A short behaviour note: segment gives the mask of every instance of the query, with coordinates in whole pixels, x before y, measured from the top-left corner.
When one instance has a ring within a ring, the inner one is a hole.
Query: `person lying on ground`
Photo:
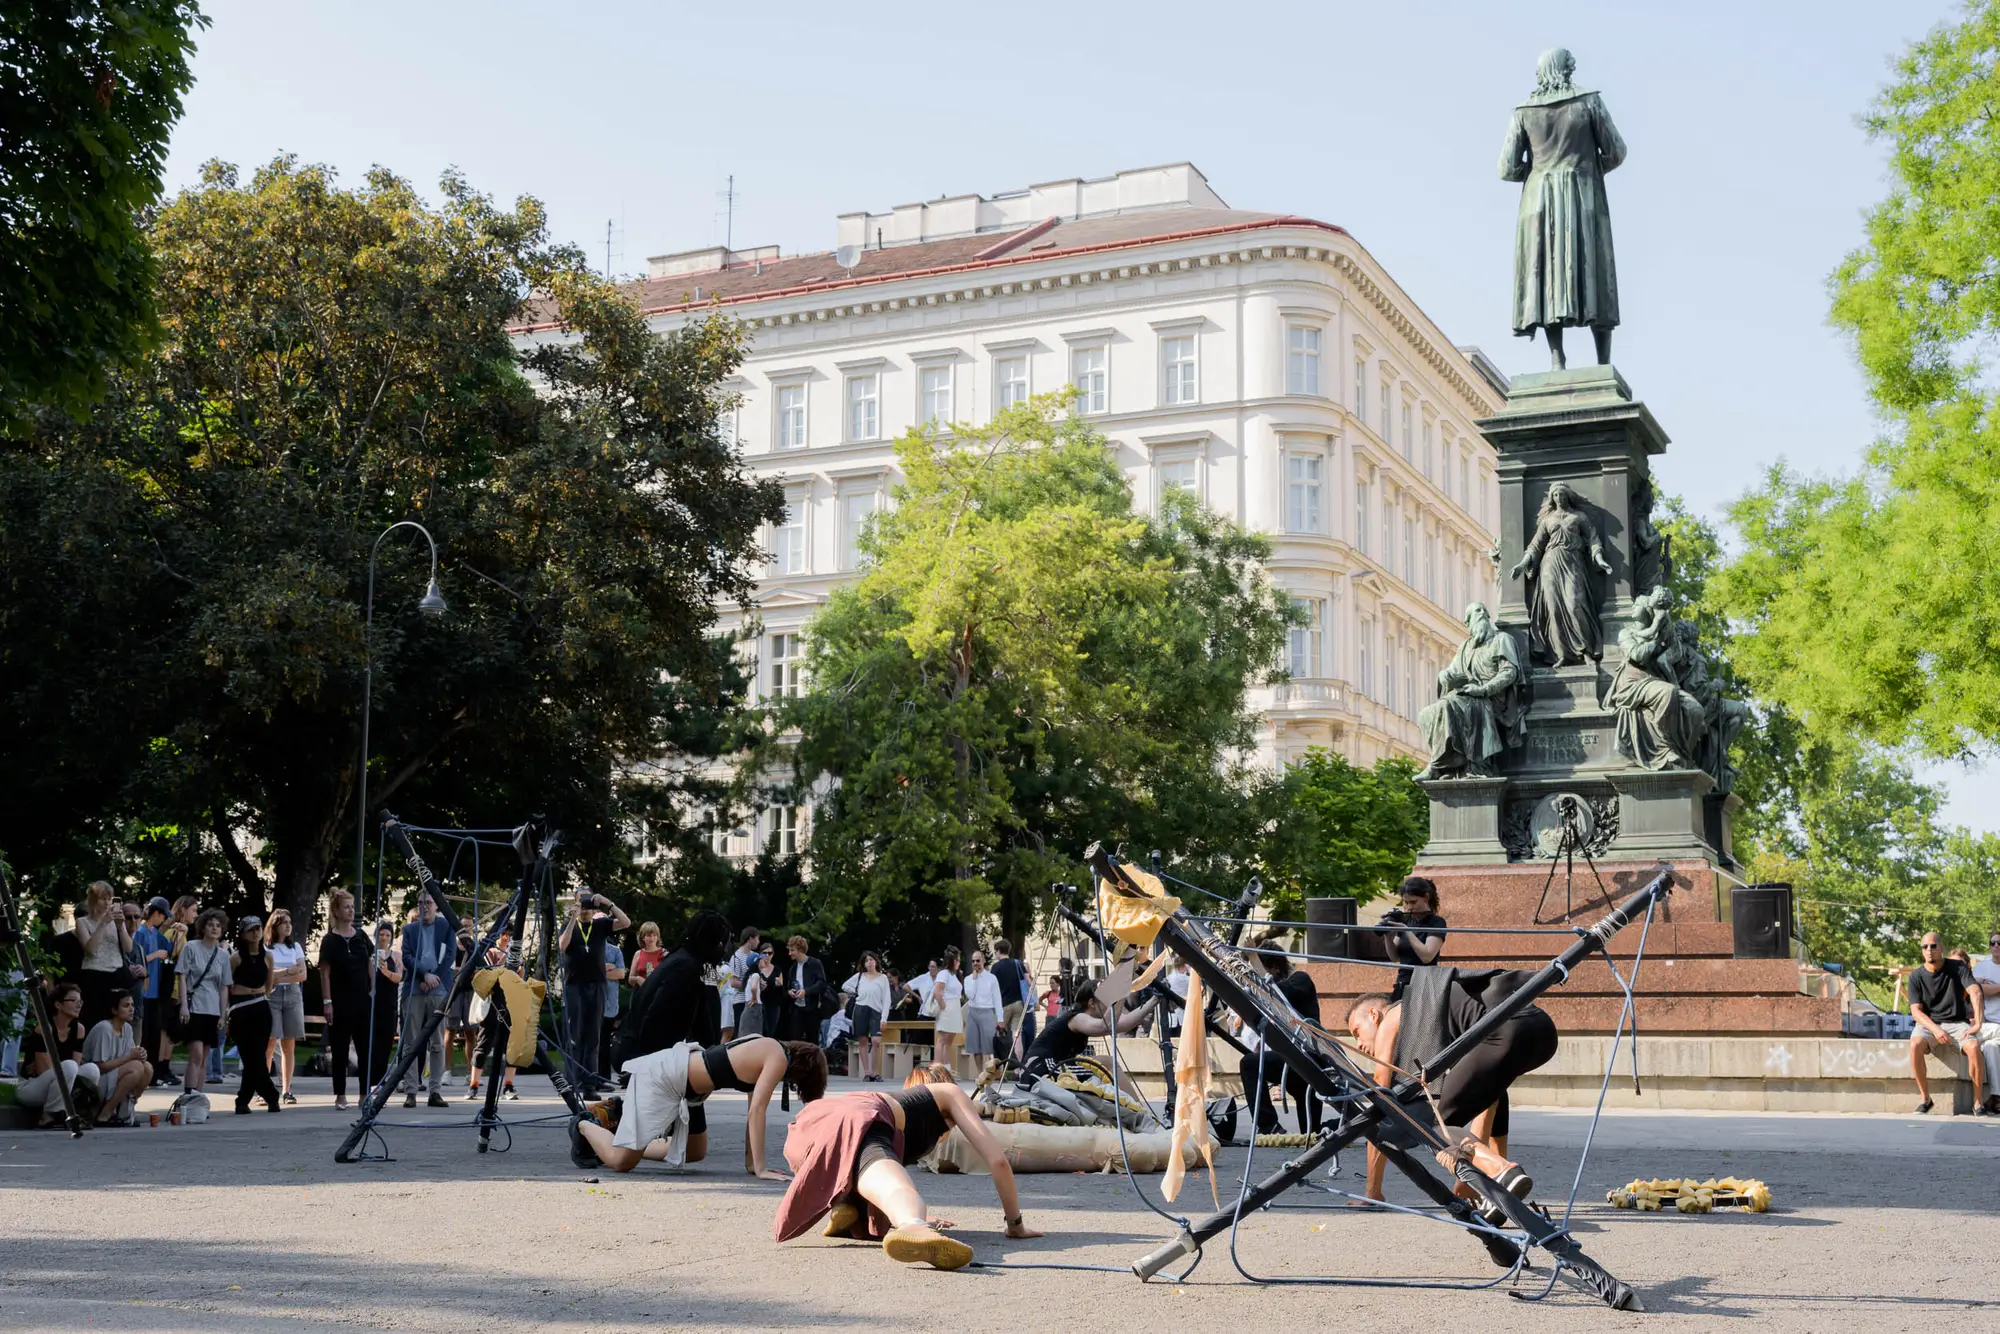
[[[827,1098],[806,1108],[793,1122],[787,1134],[784,1156],[796,1174],[779,1207],[772,1234],[779,1243],[798,1237],[824,1216],[823,1236],[869,1240],[880,1236],[885,1254],[900,1263],[924,1263],[940,1269],[959,1269],[973,1260],[972,1247],[943,1233],[954,1223],[930,1214],[906,1167],[923,1159],[954,1126],[986,1164],[1004,1215],[1006,1237],[1031,1240],[1042,1235],[1025,1225],[1012,1169],[1004,1152],[986,1129],[973,1103],[955,1082],[937,1082],[889,1093],[859,1092]],[[915,1081],[933,1077],[921,1069],[910,1077]]]
[[[745,1160],[748,1174],[767,1180],[789,1179],[766,1166],[767,1116],[771,1095],[787,1081],[808,1105],[823,1097],[828,1076],[824,1052],[814,1044],[752,1036],[708,1047],[686,1042],[626,1063],[629,1080],[621,1097],[613,1101],[618,1115],[615,1129],[607,1129],[588,1113],[571,1119],[571,1158],[578,1168],[606,1167],[627,1173],[647,1158],[677,1167],[706,1158],[707,1138],[705,1117],[699,1131],[693,1127],[694,1114],[720,1088],[750,1094]]]

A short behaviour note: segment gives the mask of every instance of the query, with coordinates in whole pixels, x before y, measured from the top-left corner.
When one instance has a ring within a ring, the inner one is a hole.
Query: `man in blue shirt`
[[[402,1009],[401,1046],[406,1054],[420,1041],[432,1015],[444,1011],[453,985],[459,921],[448,905],[426,887],[419,897],[418,920],[404,925],[401,938],[404,975],[401,985]],[[445,1066],[443,1021],[431,1026],[424,1057],[428,1064],[429,1107],[449,1107],[440,1090]],[[403,1084],[405,1108],[416,1107],[419,1063],[413,1060],[406,1068]]]
[[[627,965],[623,951],[614,940],[607,940],[605,948],[605,972],[606,980],[604,1013],[599,1042],[599,1051],[596,1069],[602,1078],[615,1084],[618,1072],[612,1068],[610,1056],[612,1042],[617,1030],[620,1011],[620,995],[623,981],[627,976]]]
[[[135,949],[147,972],[141,1009],[141,1046],[156,1072],[154,1085],[172,1082],[168,1066],[172,1044],[165,1037],[164,1022],[167,1006],[163,999],[162,978],[170,953],[170,942],[163,929],[170,912],[170,904],[165,897],[154,897],[147,904],[145,920],[133,934]]]

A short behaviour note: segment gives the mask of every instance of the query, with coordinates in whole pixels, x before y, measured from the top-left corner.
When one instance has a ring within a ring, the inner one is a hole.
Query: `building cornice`
[[[734,314],[752,328],[776,328],[929,307],[976,304],[1022,293],[1275,260],[1299,260],[1328,264],[1401,336],[1415,355],[1458,394],[1476,419],[1495,415],[1500,405],[1453,360],[1424,328],[1425,318],[1408,309],[1369,272],[1370,263],[1338,245],[1270,241],[1260,234],[1289,229],[1323,233],[1360,248],[1344,228],[1297,216],[1034,253],[1031,257],[1014,253],[952,265],[837,280],[702,302],[682,301],[641,309],[647,318],[712,312]],[[888,295],[897,286],[962,276],[977,279],[964,287]],[[1135,261],[1131,252],[1210,241],[1196,253]],[[563,331],[558,322],[515,325],[515,335]],[[757,308],[804,298],[810,305],[760,315]]]

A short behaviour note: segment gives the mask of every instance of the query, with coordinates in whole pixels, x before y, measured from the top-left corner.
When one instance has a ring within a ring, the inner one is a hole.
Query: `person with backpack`
[[[818,1045],[821,1023],[839,1003],[837,995],[830,990],[822,962],[809,955],[809,943],[805,937],[796,935],[787,941],[788,960],[784,967],[785,992],[791,1002],[785,1016],[784,1038]]]

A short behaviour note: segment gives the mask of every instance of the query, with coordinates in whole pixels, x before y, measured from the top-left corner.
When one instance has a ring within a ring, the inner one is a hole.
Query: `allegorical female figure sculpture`
[[[1538,64],[1535,91],[1512,114],[1500,165],[1503,180],[1524,183],[1518,216],[1514,285],[1514,330],[1521,337],[1543,329],[1556,370],[1565,367],[1562,329],[1579,325],[1592,328],[1599,364],[1610,362],[1611,331],[1620,321],[1612,236],[1604,175],[1621,164],[1627,152],[1598,94],[1573,87],[1574,59],[1566,49],[1545,51]]]
[[[1429,749],[1429,763],[1419,779],[1489,775],[1493,760],[1505,750],[1521,746],[1525,739],[1525,716],[1530,702],[1529,669],[1513,636],[1495,627],[1485,604],[1471,603],[1464,619],[1470,634],[1438,677],[1439,698],[1422,710],[1417,721]]]
[[[1619,641],[1626,657],[1605,699],[1616,712],[1618,748],[1643,767],[1656,770],[1700,768],[1708,729],[1703,703],[1682,687],[1676,675],[1678,643],[1669,610],[1672,598],[1664,587],[1634,599],[1635,623],[1621,633]]]
[[[1531,635],[1536,652],[1558,666],[1602,658],[1602,632],[1598,596],[1592,575],[1593,568],[1608,577],[1612,572],[1595,527],[1580,510],[1574,493],[1565,481],[1552,484],[1538,512],[1535,531],[1509,578],[1526,577]]]

